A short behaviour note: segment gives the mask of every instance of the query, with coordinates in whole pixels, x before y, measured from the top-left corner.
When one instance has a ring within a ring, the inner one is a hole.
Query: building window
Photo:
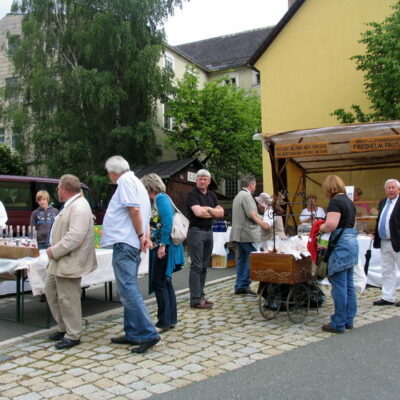
[[[225,179],[225,194],[228,198],[233,199],[239,191],[239,182],[237,177],[231,177]]]
[[[12,77],[10,78],[6,78],[5,81],[5,97],[9,99],[11,98],[15,98],[17,97],[18,89],[18,78],[16,77]]]
[[[174,58],[171,54],[167,53],[165,53],[164,58],[164,67],[172,70],[173,72],[174,70]]]
[[[5,141],[5,128],[0,128],[0,143],[4,143]]]
[[[172,130],[173,128],[173,117],[168,116],[166,115],[168,110],[168,105],[166,102],[164,105],[163,103],[164,113],[164,129],[168,130]]]
[[[230,74],[229,73],[225,79],[225,83],[227,84],[231,84],[237,86],[235,87],[239,87],[239,83],[238,74],[234,73]]]
[[[9,35],[7,39],[6,45],[7,51],[7,55],[10,57],[12,57],[20,45],[20,35]]]
[[[12,134],[11,143],[13,148],[15,149],[19,149],[21,144],[22,144],[22,136],[21,132],[14,130],[13,129]]]
[[[260,73],[255,71],[253,71],[253,85],[255,86],[259,86],[260,84]]]

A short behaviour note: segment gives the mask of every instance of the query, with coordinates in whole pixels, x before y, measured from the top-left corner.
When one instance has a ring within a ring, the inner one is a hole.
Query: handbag
[[[168,196],[174,208],[175,212],[173,219],[172,229],[171,234],[171,238],[174,245],[179,245],[183,243],[187,236],[188,231],[189,227],[189,221],[175,205],[171,198]]]
[[[318,280],[322,280],[326,278],[328,274],[328,267],[329,259],[335,248],[345,228],[342,228],[339,234],[335,238],[333,241],[329,240],[328,247],[326,248],[320,248],[318,254],[317,261],[316,266],[317,264],[316,276]]]

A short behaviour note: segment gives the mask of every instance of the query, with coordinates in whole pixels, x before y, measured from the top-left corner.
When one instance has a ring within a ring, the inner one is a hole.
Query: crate
[[[227,266],[227,256],[213,255],[211,259],[211,264],[212,268],[226,268]]]
[[[308,257],[297,260],[290,254],[257,253],[256,253],[251,253],[250,258],[250,276],[251,280],[262,282],[277,283],[293,284],[307,281],[312,279],[311,274],[311,257]]]

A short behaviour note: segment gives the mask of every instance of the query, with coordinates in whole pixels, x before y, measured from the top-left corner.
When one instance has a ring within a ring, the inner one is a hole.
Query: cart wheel
[[[266,283],[261,292],[259,296],[259,307],[261,315],[266,319],[269,320],[275,317],[279,313],[282,302],[281,296],[280,285],[272,283]]]
[[[287,313],[290,320],[294,323],[299,323],[303,322],[308,312],[310,303],[309,291],[306,285],[300,283],[292,285],[288,294],[286,304]]]

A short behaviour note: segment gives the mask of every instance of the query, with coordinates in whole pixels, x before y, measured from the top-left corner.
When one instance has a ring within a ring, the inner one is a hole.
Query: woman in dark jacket
[[[148,192],[150,197],[153,201],[153,208],[150,222],[151,238],[153,245],[149,255],[149,290],[150,294],[154,290],[158,306],[157,321],[156,325],[160,333],[164,332],[175,327],[177,320],[177,310],[175,292],[172,283],[172,273],[180,268],[185,262],[182,244],[175,246],[171,239],[171,234],[173,222],[174,209],[170,197],[165,193],[166,189],[165,185],[157,174],[152,173],[144,176],[141,180]]]
[[[334,313],[331,317],[330,324],[322,325],[322,330],[326,332],[339,333],[344,333],[346,329],[353,329],[353,321],[357,311],[356,296],[353,277],[354,267],[358,261],[358,251],[357,232],[354,228],[356,215],[356,209],[352,201],[347,197],[343,180],[339,177],[335,175],[329,175],[325,180],[323,184],[323,188],[326,195],[330,200],[328,204],[326,222],[320,226],[320,232],[331,232],[330,241],[334,240],[340,233],[341,235],[329,259],[328,266],[328,279],[332,287],[332,296],[334,303]]]

